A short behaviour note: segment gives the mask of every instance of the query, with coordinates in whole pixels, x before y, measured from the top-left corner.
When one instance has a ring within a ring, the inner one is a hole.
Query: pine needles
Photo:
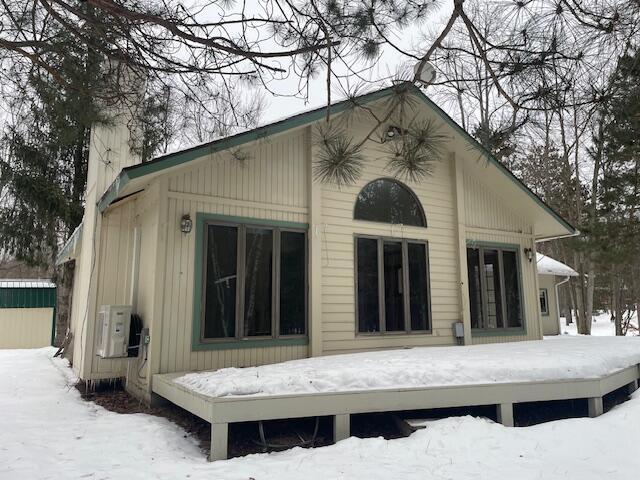
[[[385,143],[389,156],[387,167],[394,177],[403,180],[417,182],[422,181],[433,173],[434,164],[441,158],[447,137],[440,129],[433,120],[428,119],[409,126],[404,132],[400,139]]]
[[[316,181],[327,184],[334,184],[338,186],[351,185],[355,183],[359,178],[361,174],[364,161],[361,146],[354,144],[352,139],[348,137],[341,131],[329,128],[325,130],[319,129],[317,133],[317,138],[315,143],[319,146],[319,151],[317,160],[314,166],[314,177]]]

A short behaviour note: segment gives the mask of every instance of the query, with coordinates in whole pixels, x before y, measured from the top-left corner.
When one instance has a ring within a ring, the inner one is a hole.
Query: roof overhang
[[[79,256],[81,250],[82,242],[83,222],[81,222],[71,235],[61,250],[56,258],[56,266],[58,266],[75,259]]]
[[[160,175],[179,168],[187,163],[215,153],[242,146],[248,143],[309,125],[324,118],[327,113],[327,106],[301,113],[276,122],[184,150],[158,157],[148,162],[127,167],[121,171],[98,202],[98,209],[101,213],[114,202],[140,190],[153,179]],[[399,86],[393,86],[357,97],[358,104],[366,104],[392,95]],[[330,106],[330,114],[335,115],[343,112],[353,105],[353,100],[344,100]],[[418,92],[424,96],[415,86],[409,86]]]
[[[399,88],[405,88],[421,100],[447,124],[485,161],[468,162],[465,166],[475,174],[484,176],[493,173],[490,185],[503,198],[507,198],[511,210],[525,214],[531,222],[534,230],[533,235],[537,241],[579,235],[578,230],[573,227],[514,175],[508,168],[496,159],[475,139],[413,84],[404,83],[359,96],[356,100],[358,104],[365,104],[385,98],[397,92]],[[324,118],[327,113],[327,107],[321,107],[251,130],[191,148],[159,157],[151,161],[123,169],[98,202],[98,210],[103,213],[108,206],[117,201],[144,189],[154,178],[178,169],[189,162],[264,138],[309,125]],[[329,106],[331,115],[339,114],[353,106],[354,100],[348,99]]]

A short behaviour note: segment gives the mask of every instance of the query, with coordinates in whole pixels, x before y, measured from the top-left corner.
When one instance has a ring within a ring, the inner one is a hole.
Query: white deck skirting
[[[640,365],[633,365],[613,373],[596,378],[522,382],[508,382],[412,388],[400,388],[322,393],[304,393],[281,395],[239,396],[213,397],[198,393],[173,381],[186,373],[159,374],[153,375],[153,392],[212,424],[211,460],[227,459],[228,424],[236,422],[324,416],[334,416],[334,441],[349,437],[349,415],[353,414],[439,408],[496,405],[499,421],[508,426],[513,426],[513,403],[587,398],[589,402],[589,414],[593,417],[602,414],[602,396],[626,385],[632,390],[637,388],[640,377]]]

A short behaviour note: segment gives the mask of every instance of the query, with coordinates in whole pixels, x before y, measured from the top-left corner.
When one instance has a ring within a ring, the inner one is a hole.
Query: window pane
[[[422,244],[408,243],[408,249],[410,304],[411,326],[411,330],[429,330],[428,317],[428,288],[426,264],[426,245]]]
[[[520,287],[518,267],[516,252],[510,251],[503,251],[503,258],[504,278],[506,298],[507,322],[507,327],[521,327],[523,326],[520,296]]]
[[[246,233],[245,295],[244,306],[244,336],[271,336],[272,308],[272,262],[273,232],[268,229],[248,227]]]
[[[548,310],[547,291],[544,289],[540,289],[540,296],[539,301],[540,299],[540,305],[541,313],[544,314],[548,314]]]
[[[354,212],[354,219],[417,226],[427,226],[422,209],[417,199],[413,193],[400,183],[390,179],[378,179],[367,184],[359,193]]]
[[[383,247],[384,269],[385,316],[385,323],[386,331],[405,331],[404,312],[403,277],[402,243],[397,242],[384,242]]]
[[[467,248],[468,281],[470,306],[471,326],[473,328],[483,328],[484,326],[482,311],[482,298],[480,277],[481,273],[480,270],[479,249]]]
[[[235,336],[236,298],[237,276],[237,228],[228,226],[208,225],[206,232],[207,237],[205,290],[204,309],[204,338],[226,338]]]
[[[500,276],[498,254],[498,250],[484,249],[484,259],[483,272],[486,289],[486,314],[487,316],[485,328],[503,328],[502,296],[500,281]]]
[[[306,306],[305,300],[306,280],[306,249],[305,234],[300,232],[281,232],[280,263],[280,335],[297,335],[305,333]]]
[[[357,284],[358,306],[358,332],[380,332],[379,312],[378,276],[377,239],[357,238],[356,242],[357,256]]]

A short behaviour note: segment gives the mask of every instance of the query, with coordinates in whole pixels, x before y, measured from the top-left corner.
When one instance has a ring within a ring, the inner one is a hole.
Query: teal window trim
[[[542,317],[543,316],[548,316],[550,315],[548,290],[547,288],[540,288],[540,294],[544,294],[546,310],[542,310],[542,304],[540,307]]]
[[[524,301],[524,291],[522,261],[522,252],[523,246],[519,244],[496,242],[466,239],[466,248],[480,247],[487,248],[495,248],[505,250],[515,251],[516,255],[519,280],[520,286],[519,291],[520,305],[522,317],[522,327],[517,327],[494,329],[482,329],[472,328],[471,331],[472,336],[481,337],[521,336],[527,335],[527,326],[526,311]]]
[[[418,239],[382,236],[355,233],[353,237],[354,241],[354,288],[355,310],[355,327],[356,337],[390,337],[408,335],[433,335],[433,321],[432,308],[430,259],[429,242],[423,239]],[[379,316],[378,321],[379,330],[373,332],[359,331],[359,313],[358,268],[358,242],[359,238],[377,241],[378,301]],[[401,244],[403,260],[403,283],[404,317],[405,329],[396,331],[386,331],[386,313],[384,289],[384,268],[382,256],[385,242]],[[425,268],[427,296],[427,329],[421,330],[412,330],[411,325],[410,294],[410,285],[408,255],[408,244],[424,245],[425,249],[426,263]]]
[[[257,339],[258,340],[248,339],[214,342],[199,342],[196,344],[192,345],[192,351],[223,350],[234,349],[259,348],[281,346],[308,345],[308,337],[279,338]]]
[[[263,219],[196,212],[194,264],[194,285],[192,331],[192,351],[219,350],[249,348],[258,348],[274,346],[308,345],[308,332],[303,336],[291,336],[275,338],[271,337],[259,339],[223,339],[211,341],[203,341],[201,337],[202,325],[202,301],[203,289],[204,243],[205,225],[209,222],[224,222],[238,224],[245,224],[257,226],[264,226],[304,230],[308,233],[309,225],[306,223]]]

